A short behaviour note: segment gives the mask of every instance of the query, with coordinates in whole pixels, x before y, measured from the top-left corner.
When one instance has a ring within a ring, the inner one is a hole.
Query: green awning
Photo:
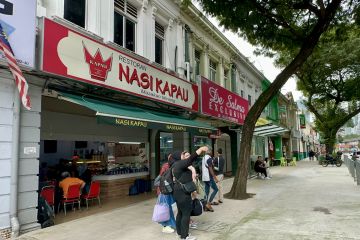
[[[85,95],[81,96],[60,92],[60,99],[68,101],[88,108],[96,112],[98,123],[110,124],[115,125],[129,127],[135,127],[155,129],[160,129],[173,132],[192,132],[198,134],[205,135],[213,133],[217,129],[207,124],[194,120],[190,120],[177,116],[159,112],[157,112],[129,105],[114,103],[97,99],[95,99]]]

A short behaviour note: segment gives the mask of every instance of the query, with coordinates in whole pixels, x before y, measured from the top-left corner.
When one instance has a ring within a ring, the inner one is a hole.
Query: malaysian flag
[[[6,34],[0,22],[0,49],[4,54],[7,61],[8,65],[15,80],[23,106],[27,109],[29,110],[31,109],[31,105],[30,98],[28,94],[28,86],[27,82],[22,73],[17,63],[16,58],[15,58]]]

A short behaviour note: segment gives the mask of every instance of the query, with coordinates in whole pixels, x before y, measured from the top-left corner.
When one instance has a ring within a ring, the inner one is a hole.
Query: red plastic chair
[[[42,196],[52,208],[55,213],[54,208],[54,203],[55,187],[53,186],[46,186],[41,189],[40,196]]]
[[[66,216],[66,205],[72,204],[72,209],[74,209],[74,203],[78,203],[78,207],[80,211],[80,192],[81,184],[75,183],[77,184],[73,184],[69,185],[67,193],[67,196],[64,196],[64,197],[60,202],[58,206],[58,213],[60,209],[60,205],[63,204],[64,206],[64,212]]]
[[[86,194],[82,195],[82,200],[83,198],[86,202],[87,210],[88,208],[88,200],[92,200],[93,202],[93,199],[97,199],[99,204],[99,206],[101,206],[100,197],[100,182],[96,181],[92,181],[90,187],[89,192]]]

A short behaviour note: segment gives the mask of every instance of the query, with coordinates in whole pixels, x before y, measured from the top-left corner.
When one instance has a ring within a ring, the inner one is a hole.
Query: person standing
[[[213,163],[214,172],[218,181],[217,183],[218,191],[216,198],[218,203],[223,203],[223,188],[224,170],[225,160],[222,154],[222,148],[219,148],[217,151],[217,156],[218,157],[214,158]]]
[[[185,192],[181,184],[185,184],[189,182],[193,181],[192,176],[192,172],[188,168],[194,161],[202,152],[205,152],[209,149],[206,146],[200,147],[200,148],[188,158],[185,157],[185,154],[177,151],[172,154],[172,157],[175,161],[173,168],[173,175],[177,180],[174,185],[174,190],[173,195],[178,209],[178,213],[176,217],[176,230],[181,239],[192,240],[197,239],[193,236],[189,236],[189,229],[190,217],[192,209],[192,200],[191,193]]]
[[[176,223],[172,207],[172,204],[175,202],[172,194],[168,194],[168,195],[161,194],[160,189],[161,188],[157,187],[157,194],[159,198],[164,200],[167,204],[169,206],[170,218],[169,220],[164,222],[160,222],[160,223],[163,227],[162,232],[165,233],[172,233],[176,230],[174,230],[176,227]],[[164,163],[161,168],[159,175],[162,176],[173,164],[175,162],[170,153],[168,156],[168,162]]]
[[[207,202],[205,206],[205,211],[209,211],[212,212],[214,211],[211,205],[213,200],[218,192],[218,188],[216,184],[218,180],[214,172],[213,165],[213,159],[210,154],[211,154],[211,150],[209,147],[208,150],[202,160],[202,181],[203,181],[205,185],[205,189],[206,197]],[[213,190],[211,196],[210,193],[210,188]],[[214,202],[213,205],[216,205],[219,204]]]

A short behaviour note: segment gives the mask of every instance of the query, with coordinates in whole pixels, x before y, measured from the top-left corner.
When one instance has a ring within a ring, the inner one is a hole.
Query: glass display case
[[[119,142],[117,143],[111,142],[107,144],[108,151],[107,160],[107,170],[106,175],[128,174],[130,173],[149,172],[148,149],[148,143],[132,142]]]

